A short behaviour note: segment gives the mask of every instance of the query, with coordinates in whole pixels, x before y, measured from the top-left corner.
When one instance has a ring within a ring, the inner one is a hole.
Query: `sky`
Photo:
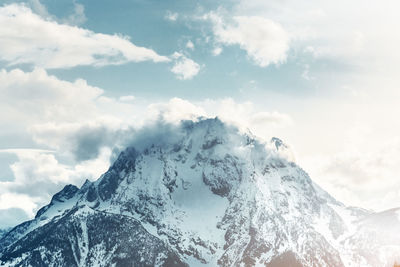
[[[361,0],[348,1],[240,0],[206,1],[102,0],[39,0],[17,1],[1,1],[0,15],[0,228],[12,226],[33,217],[38,209],[50,201],[52,195],[70,183],[80,186],[86,179],[95,180],[103,173],[136,130],[160,119],[173,123],[199,117],[219,117],[266,140],[275,136],[281,138],[292,149],[296,162],[320,185],[337,199],[348,205],[379,211],[400,206],[400,109],[399,104],[400,22],[398,1],[390,0],[377,1]]]

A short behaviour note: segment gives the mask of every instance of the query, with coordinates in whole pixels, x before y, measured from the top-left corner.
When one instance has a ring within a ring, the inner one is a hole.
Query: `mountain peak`
[[[283,142],[282,140],[276,137],[272,137],[271,139],[271,143],[273,143],[275,145],[276,149],[277,150],[278,150],[282,147],[286,148],[287,147]]]
[[[96,181],[86,183],[79,189],[73,186],[67,186],[53,197],[52,202],[39,212],[35,219],[13,229],[0,243],[0,259],[4,262],[12,261],[29,265],[38,259],[43,266],[57,263],[70,266],[94,265],[107,266],[113,264],[124,267],[128,261],[137,265],[192,266],[207,264],[214,266],[243,266],[266,265],[282,266],[289,263],[293,266],[343,266],[350,262],[368,262],[369,258],[359,253],[359,247],[351,240],[361,240],[360,232],[351,232],[358,227],[353,222],[358,222],[367,215],[354,209],[347,208],[313,183],[309,176],[295,164],[280,154],[288,148],[279,138],[273,138],[270,143],[265,143],[250,134],[242,133],[238,129],[215,118],[196,121],[185,121],[178,125],[162,124],[139,131],[130,144],[118,157],[109,170]],[[375,251],[364,247],[363,253],[374,255]],[[55,229],[66,229],[61,236]],[[372,233],[369,225],[364,233]],[[154,247],[147,254],[142,251]],[[375,262],[370,266],[384,266]],[[40,261],[36,256],[40,252]]]

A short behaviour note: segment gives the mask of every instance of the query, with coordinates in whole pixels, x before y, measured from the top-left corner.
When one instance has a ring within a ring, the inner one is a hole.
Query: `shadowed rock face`
[[[303,267],[302,263],[297,259],[296,258],[295,254],[289,251],[290,252],[286,252],[272,259],[272,260],[269,264],[269,266],[274,267],[285,267],[289,266],[294,267]]]
[[[91,266],[105,266],[109,264],[116,266],[132,266],[132,262],[136,266],[185,266],[176,253],[163,242],[146,231],[137,220],[126,216],[95,211],[84,207],[75,207],[58,220],[35,229],[6,249],[0,260],[4,262],[14,262],[18,266]]]
[[[0,229],[0,240],[3,236],[4,235],[11,229],[7,228],[5,229]]]
[[[145,148],[128,147],[108,170],[95,182],[86,181],[80,189],[71,185],[67,186],[53,197],[50,204],[40,209],[35,218],[14,228],[0,239],[0,262],[9,266],[194,266],[205,264],[212,266],[361,266],[389,266],[397,253],[390,251],[377,261],[375,256],[381,249],[398,248],[395,239],[383,239],[373,234],[379,232],[380,218],[391,218],[390,225],[394,229],[400,226],[395,213],[375,214],[359,209],[347,208],[313,183],[307,174],[294,163],[287,160],[280,153],[289,149],[281,140],[275,138],[269,143],[263,143],[250,134],[244,134],[216,119],[185,123],[172,129],[165,140],[147,140]]]

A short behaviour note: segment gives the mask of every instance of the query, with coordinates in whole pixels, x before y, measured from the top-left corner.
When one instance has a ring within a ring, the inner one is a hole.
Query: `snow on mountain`
[[[289,148],[279,138],[274,138],[268,143],[261,142],[249,133],[243,133],[217,119],[205,119],[197,122],[187,121],[178,126],[161,127],[159,134],[144,134],[136,138],[128,148],[122,152],[107,172],[94,182],[87,181],[80,189],[71,184],[55,195],[48,205],[39,210],[35,218],[16,227],[0,239],[0,262],[6,266],[112,266],[250,266],[390,266],[399,257],[400,245],[398,231],[400,223],[398,210],[376,213],[343,205],[314,183],[305,171],[293,162]]]

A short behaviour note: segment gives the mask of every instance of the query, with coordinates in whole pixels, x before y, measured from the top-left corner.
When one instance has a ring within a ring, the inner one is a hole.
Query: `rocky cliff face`
[[[263,143],[250,134],[242,133],[217,119],[208,119],[197,122],[185,122],[167,132],[168,138],[150,137],[145,142],[137,143],[123,151],[110,169],[95,182],[86,182],[80,189],[70,184],[54,196],[50,204],[39,210],[35,218],[16,227],[0,239],[0,263],[9,266],[201,266],[390,266],[399,255],[400,239],[390,233],[400,228],[398,210],[383,214],[373,213],[360,209],[346,207],[317,186],[301,168],[283,157],[288,149],[282,141],[274,137],[270,143]]]
[[[0,229],[0,240],[1,238],[1,237],[7,233],[7,232],[11,230],[12,229],[6,228],[2,229]]]

